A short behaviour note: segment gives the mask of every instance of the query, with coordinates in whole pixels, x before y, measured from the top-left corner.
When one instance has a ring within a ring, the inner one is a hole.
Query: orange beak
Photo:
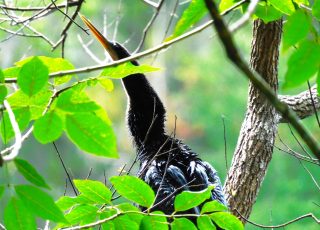
[[[86,25],[92,33],[96,38],[102,45],[109,54],[113,60],[119,60],[119,58],[117,54],[112,47],[112,43],[100,33],[92,23],[84,16],[80,14],[79,15],[82,20]]]

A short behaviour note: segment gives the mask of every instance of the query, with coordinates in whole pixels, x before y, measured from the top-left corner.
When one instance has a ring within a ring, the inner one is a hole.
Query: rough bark
[[[232,212],[239,217],[239,212],[243,217],[248,218],[251,212],[253,204],[254,204],[260,187],[263,180],[269,163],[271,159],[275,137],[277,130],[277,115],[276,111],[259,90],[250,83],[249,87],[248,106],[244,122],[243,122],[231,167],[229,171],[224,189],[228,203]],[[278,65],[279,47],[281,38],[282,24],[282,20],[265,24],[260,20],[254,20],[253,35],[251,58],[251,66],[256,71],[266,80],[275,91],[277,91],[278,85],[277,69]]]
[[[320,109],[320,99],[318,95],[317,89],[316,85],[311,88],[311,95],[309,90],[304,91],[297,95],[291,96],[287,95],[283,95],[279,96],[279,99],[283,102],[289,105],[289,106],[292,110],[296,112],[297,116],[301,119],[314,115],[315,111],[315,109],[318,110]],[[280,123],[284,123],[287,121],[280,116],[282,115],[279,115],[279,119],[278,117]]]

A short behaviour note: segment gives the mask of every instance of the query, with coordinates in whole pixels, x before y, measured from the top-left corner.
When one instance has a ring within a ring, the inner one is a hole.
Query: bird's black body
[[[165,121],[165,109],[160,99],[143,74],[133,74],[122,79],[123,84],[128,96],[128,112],[127,116],[129,129],[133,138],[134,143],[137,149],[138,158],[140,162],[139,176],[152,187],[157,195],[154,210],[160,210],[167,214],[171,214],[174,210],[173,203],[176,193],[184,190],[199,191],[204,189],[211,185],[215,186],[213,187],[211,200],[217,200],[226,206],[226,203],[219,178],[215,170],[207,163],[198,158],[197,154],[179,140],[166,134],[164,125]],[[113,48],[119,59],[125,58],[130,56],[127,50],[117,43],[112,43]],[[187,212],[198,214],[200,208],[195,208]],[[132,61],[133,65],[138,65],[137,61]]]

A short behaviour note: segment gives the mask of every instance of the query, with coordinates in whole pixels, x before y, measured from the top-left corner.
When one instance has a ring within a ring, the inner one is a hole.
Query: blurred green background
[[[154,56],[142,59],[140,63],[151,64],[161,68],[160,72],[148,74],[150,80],[160,95],[167,109],[167,129],[169,133],[174,130],[175,116],[177,117],[177,135],[205,160],[209,162],[217,169],[222,180],[226,177],[226,165],[230,164],[246,109],[248,82],[227,59],[212,28],[208,29],[170,47]],[[262,224],[269,225],[280,224],[306,213],[312,212],[320,217],[320,194],[311,177],[296,159],[285,153],[275,150],[268,172],[249,220]],[[104,180],[104,171],[107,177],[118,174],[121,167],[125,164],[130,165],[133,161],[135,155],[125,122],[126,96],[119,81],[114,80],[115,88],[110,94],[98,86],[88,89],[90,96],[106,108],[108,114],[113,122],[113,126],[117,136],[119,159],[105,159],[80,152],[67,138],[60,138],[56,143],[67,166],[74,178],[86,178],[92,167],[91,179]],[[108,37],[113,38],[122,43],[131,51],[135,50],[141,38],[143,30],[153,13],[153,9],[139,0],[120,0],[99,1],[88,1],[82,6],[81,13],[88,17],[102,31],[104,18]],[[29,160],[44,176],[52,188],[51,193],[57,198],[65,193],[66,176],[52,144],[40,145],[31,136],[24,144],[19,157]],[[14,36],[7,40],[8,34],[0,30],[0,58],[1,68],[11,67],[15,62],[26,56],[41,55],[60,57],[61,53],[60,48],[52,52],[50,46],[44,41],[38,38],[29,38]],[[77,68],[97,64],[85,51],[79,40],[79,35],[85,43],[93,40],[74,24],[68,33],[65,55]],[[164,38],[168,22],[176,1],[166,1],[157,19],[147,35],[143,50],[161,43]],[[68,22],[61,13],[57,12],[32,24],[38,30],[53,40],[58,40],[63,26]],[[249,63],[252,24],[250,23],[235,34],[235,40],[243,56]],[[22,180],[11,163],[0,169],[0,183],[16,183]],[[290,133],[287,124],[280,124],[279,135],[290,147],[298,152],[303,152],[294,138]],[[307,89],[307,85],[289,92],[281,92],[281,83],[286,69],[287,53],[281,53],[279,68],[280,94],[292,94]],[[285,227],[288,229],[320,229],[312,219],[306,219]],[[314,116],[303,121],[316,138],[320,138],[319,128]],[[88,48],[103,61],[105,58],[104,50],[94,40]],[[187,5],[180,1],[169,32]],[[318,166],[304,163],[318,182],[320,174]],[[239,17],[237,12],[229,15],[225,18],[229,23]],[[227,147],[227,158],[225,155],[223,119],[225,123]],[[80,77],[96,76],[97,72],[81,75]],[[246,229],[256,229],[257,227],[247,224]],[[1,199],[0,208],[5,204],[5,199]],[[72,192],[68,184],[67,192],[70,196]],[[284,148],[278,140],[276,145]],[[35,6],[42,1],[34,1]],[[27,0],[20,4],[29,4]],[[7,24],[1,25],[9,28]],[[78,24],[83,24],[77,19]]]

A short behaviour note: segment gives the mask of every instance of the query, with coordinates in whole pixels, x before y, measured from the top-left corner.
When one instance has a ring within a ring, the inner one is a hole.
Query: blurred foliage
[[[174,130],[175,122],[174,116],[177,116],[177,137],[183,139],[196,152],[215,167],[224,182],[226,171],[226,164],[230,164],[246,108],[247,87],[248,83],[234,67],[228,62],[211,27],[203,32],[179,43],[158,54],[155,65],[161,67],[162,72],[148,75],[151,82],[161,81],[156,86],[168,110],[168,132]],[[320,216],[319,199],[319,191],[310,177],[298,160],[281,151],[275,150],[266,178],[262,186],[250,219],[255,222],[263,224],[279,224],[311,211],[316,215]],[[109,94],[101,87],[89,87],[86,91],[92,99],[98,99],[100,105],[107,110],[117,137],[120,159],[114,160],[82,154],[64,136],[56,142],[67,167],[74,178],[87,178],[90,168],[94,169],[89,177],[103,181],[105,172],[107,177],[119,174],[118,170],[123,164],[132,162],[135,154],[124,122],[125,118],[126,97],[119,81],[115,81],[115,90]],[[143,29],[153,12],[152,8],[140,1],[122,0],[124,1],[110,0],[107,4],[103,1],[87,1],[80,11],[99,27],[103,28],[103,14],[107,17],[107,35],[126,45],[129,50],[134,50],[140,40]],[[24,143],[20,157],[26,159],[37,168],[52,189],[50,193],[56,197],[61,196],[66,188],[68,194],[72,193],[70,186],[65,188],[65,174],[52,144],[40,145],[31,138]],[[22,58],[32,55],[60,57],[61,53],[59,49],[52,51],[46,42],[38,38],[28,39],[16,36],[7,39],[9,35],[0,30],[0,53],[1,67],[6,68]],[[86,43],[90,38],[74,24],[68,34],[65,55],[77,68],[96,64],[83,49],[77,37],[81,36]],[[145,48],[151,47],[165,37],[165,26],[168,21],[168,13],[173,9],[174,1],[169,1],[164,7],[164,12],[157,19],[155,25],[147,36]],[[52,14],[40,22],[35,23],[35,27],[41,31],[50,30],[50,38],[55,39],[59,38],[61,30],[67,21],[62,14]],[[251,26],[248,25],[235,34],[235,40],[245,58],[249,61],[251,33]],[[11,162],[0,170],[0,183],[17,183],[23,180]],[[286,124],[279,124],[279,134],[286,144],[298,152],[303,151],[291,133]],[[279,75],[280,85],[283,85],[289,57],[295,51],[290,50],[280,55]],[[290,225],[287,229],[319,229],[313,221],[307,219]],[[316,138],[320,139],[319,129],[314,116],[303,121]],[[319,166],[304,163],[316,180],[320,177]],[[104,53],[99,44],[93,43],[90,47],[97,56],[104,60]],[[297,88],[280,92],[280,93],[293,94],[308,88],[305,84]],[[225,122],[227,147],[225,156],[223,118]],[[236,12],[226,17],[226,22],[231,22],[238,13]],[[186,5],[180,5],[176,14],[180,16]],[[144,58],[141,63],[151,64],[153,58]],[[0,207],[4,207],[6,199],[0,199]],[[246,229],[257,229],[247,223]],[[318,10],[314,7],[313,14],[319,16]],[[84,74],[95,77],[97,73]],[[10,205],[20,205],[13,200]],[[29,4],[27,0],[20,4]],[[276,146],[282,146],[278,140]],[[276,13],[270,16],[278,17]],[[0,222],[4,221],[0,215]],[[5,198],[10,196],[4,193]]]

